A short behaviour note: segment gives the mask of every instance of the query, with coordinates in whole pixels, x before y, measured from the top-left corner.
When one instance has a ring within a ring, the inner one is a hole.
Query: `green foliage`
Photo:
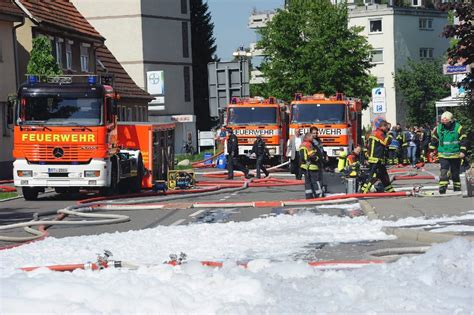
[[[410,124],[422,124],[427,123],[432,124],[435,120],[435,101],[450,95],[450,77],[442,75],[442,64],[441,60],[416,62],[409,59],[407,65],[397,70],[395,77],[395,82],[397,90],[401,91],[407,104],[407,122]]]
[[[267,87],[270,94],[280,99],[291,100],[296,92],[311,94],[321,92],[331,96],[337,92],[342,92],[349,96],[362,98],[367,105],[372,90],[376,83],[375,78],[369,75],[368,71],[372,66],[370,62],[370,53],[372,48],[364,37],[358,34],[363,30],[359,27],[348,28],[348,12],[346,4],[332,5],[329,0],[293,0],[287,5],[285,10],[278,10],[272,21],[268,23],[267,27],[260,30],[261,38],[257,46],[264,49],[266,56],[260,68],[268,81]]]
[[[202,130],[209,130],[215,123],[210,117],[209,102],[208,79],[208,73],[207,66],[209,62],[216,61],[215,51],[216,52],[215,38],[213,36],[213,30],[214,26],[211,20],[211,15],[208,9],[207,3],[202,0],[194,0],[190,2],[191,22],[191,37],[193,65],[193,91],[194,111],[197,117],[197,129]]]
[[[46,37],[40,36],[33,39],[33,47],[27,67],[28,74],[34,74],[42,76],[61,75],[62,71],[56,61],[52,54],[52,46],[50,40]]]

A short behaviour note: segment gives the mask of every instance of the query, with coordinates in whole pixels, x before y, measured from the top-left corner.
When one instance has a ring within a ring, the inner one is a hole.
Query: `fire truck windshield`
[[[67,125],[96,126],[102,124],[102,102],[96,98],[87,98],[48,96],[40,96],[36,97],[27,97],[22,99],[19,114],[19,118],[18,122],[25,125]]]
[[[291,122],[294,123],[345,123],[345,104],[293,104],[291,111]]]
[[[233,107],[229,108],[228,113],[228,125],[260,125],[277,124],[277,109],[274,107],[259,107]]]

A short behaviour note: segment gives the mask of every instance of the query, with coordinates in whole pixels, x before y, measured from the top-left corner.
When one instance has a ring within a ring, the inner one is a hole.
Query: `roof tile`
[[[0,14],[5,14],[17,16],[22,16],[24,15],[22,11],[14,4],[12,0],[0,0]]]
[[[19,0],[32,15],[36,19],[41,23],[47,23],[62,28],[71,29],[84,35],[91,36],[103,40],[103,37],[95,29],[79,12],[72,3],[67,0]]]
[[[103,65],[106,69],[101,69],[101,66],[97,65],[97,73],[100,74],[109,73],[114,75],[114,89],[120,94],[122,98],[142,98],[150,100],[154,98],[149,94],[137,86],[136,84],[106,46],[100,46],[96,52],[97,58]]]

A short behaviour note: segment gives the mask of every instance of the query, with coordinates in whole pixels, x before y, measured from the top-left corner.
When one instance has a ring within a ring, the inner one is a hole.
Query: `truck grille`
[[[17,148],[23,152],[26,159],[32,162],[83,162],[88,161],[91,157],[91,152],[89,151],[82,150],[77,146],[50,146],[30,145],[25,146],[17,146]],[[57,148],[61,148],[63,153],[61,157],[56,157],[52,152]]]

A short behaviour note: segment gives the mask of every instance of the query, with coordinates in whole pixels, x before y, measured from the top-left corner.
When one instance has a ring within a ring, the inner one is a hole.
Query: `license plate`
[[[67,169],[65,168],[48,168],[48,173],[67,173]]]

